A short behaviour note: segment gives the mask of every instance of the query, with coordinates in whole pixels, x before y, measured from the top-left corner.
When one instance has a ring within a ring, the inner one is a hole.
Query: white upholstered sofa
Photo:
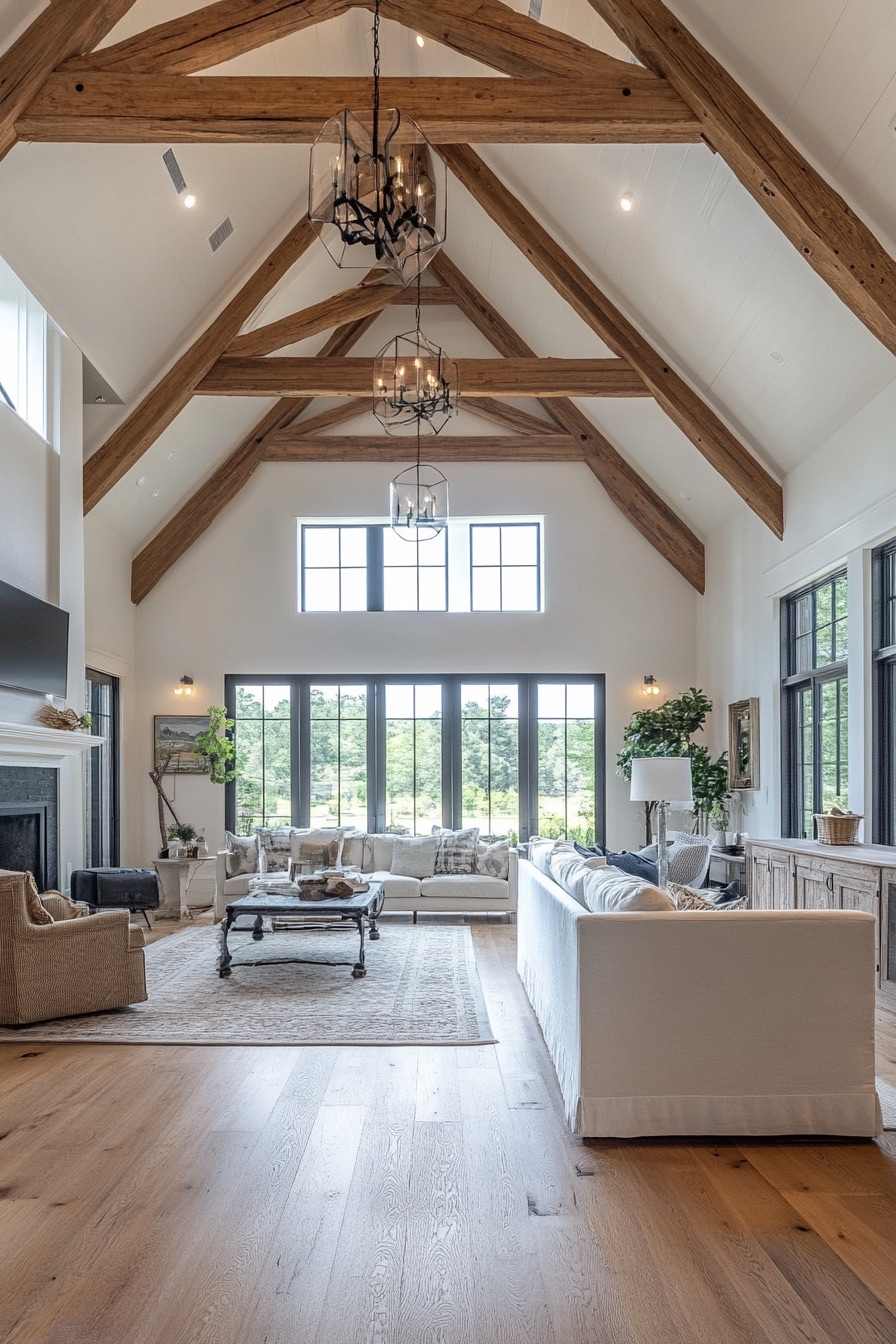
[[[869,1137],[877,1133],[880,1118],[874,1083],[875,928],[873,916],[850,911],[742,911],[695,913],[663,907],[664,892],[645,900],[646,908],[593,913],[551,876],[550,860],[537,856],[546,873],[527,860],[520,861],[518,900],[518,970],[540,1024],[557,1073],[572,1131],[586,1136],[826,1134]],[[597,889],[602,873],[587,876],[568,856],[562,878],[581,895],[586,883]]]
[[[345,865],[356,865],[373,880],[383,882],[386,911],[414,911],[414,923],[420,911],[457,912],[501,912],[512,918],[516,910],[518,855],[515,848],[509,847],[506,878],[493,876],[486,872],[442,873],[426,878],[399,876],[391,873],[395,836],[391,834],[349,834],[344,839],[340,862]],[[234,876],[229,875],[227,850],[217,853],[214,919],[223,919],[228,902],[248,893],[251,878],[258,875],[257,869]]]

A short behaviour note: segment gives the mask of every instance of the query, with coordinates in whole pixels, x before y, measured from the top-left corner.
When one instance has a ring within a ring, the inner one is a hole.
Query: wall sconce
[[[644,675],[642,691],[645,696],[654,697],[660,695],[660,687],[654,675]]]
[[[193,693],[194,681],[192,677],[185,675],[180,678],[179,682],[174,688],[174,694],[178,696],[191,696]]]

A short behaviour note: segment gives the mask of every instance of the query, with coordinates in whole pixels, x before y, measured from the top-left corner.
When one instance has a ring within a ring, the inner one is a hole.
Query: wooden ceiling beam
[[[424,5],[415,0],[381,0],[381,15],[503,73],[521,78],[555,77],[576,82],[615,72],[620,75],[632,71],[631,66],[528,17],[495,0],[427,0]],[[369,10],[373,8],[372,0],[363,0]]]
[[[313,399],[306,398],[284,398],[272,407],[244,440],[194,493],[189,500],[140,551],[132,562],[131,601],[138,604],[210,526],[224,509],[239,493],[263,460],[270,435],[288,424],[307,409]],[[370,316],[344,325],[333,334],[324,346],[325,355],[336,357],[347,351],[364,332],[373,320]]]
[[[383,311],[386,307],[403,304],[412,306],[416,301],[416,286],[403,287],[395,284],[365,283],[277,321],[235,337],[225,352],[229,356],[263,356],[358,317]],[[424,304],[453,304],[455,300],[452,292],[440,286],[421,285],[420,296]]]
[[[313,143],[325,121],[345,107],[367,106],[370,96],[370,79],[231,76],[192,77],[112,73],[81,69],[54,74],[17,122],[18,137],[27,141],[117,143]],[[414,118],[432,143],[687,143],[701,140],[699,121],[666,83],[644,70],[625,65],[622,75],[591,76],[586,86],[571,80],[510,80],[503,78],[384,78],[380,85],[382,102]]]
[[[615,353],[639,373],[661,407],[704,456],[779,539],[783,534],[783,488],[743,445],[695,390],[673,370],[663,357],[560,246],[554,235],[541,225],[472,149],[466,146],[441,146],[439,150],[451,171],[554,288]]]
[[[339,15],[352,7],[352,0],[220,0],[174,20],[156,25],[128,39],[110,46],[95,54],[89,64],[94,69],[163,74],[190,74],[216,66],[252,50]],[[81,62],[71,60],[70,67],[78,66]]]
[[[313,437],[334,426],[339,425],[371,411],[371,398],[367,397],[348,399],[335,406],[310,417],[293,421],[287,428],[289,432],[300,432],[303,437]]]
[[[0,160],[17,142],[17,123],[55,68],[69,57],[91,51],[132,7],[135,0],[51,0],[22,34],[0,57]]]
[[[294,226],[218,315],[84,465],[84,513],[89,512],[134,465],[190,400],[199,381],[210,369],[263,298],[278,284],[316,237],[306,215]]]
[[[540,403],[551,416],[582,448],[587,465],[621,513],[699,593],[705,592],[705,554],[702,542],[659,495],[647,484],[615,448],[570,400],[556,399]],[[431,264],[439,279],[454,289],[460,309],[498,351],[508,357],[524,358],[533,356],[532,350],[450,259],[442,249]]]
[[[470,413],[511,429],[518,434],[540,435],[555,432],[555,424],[540,418],[500,400],[486,397],[477,397],[465,396],[462,402],[462,408]]]
[[[456,359],[461,396],[482,394],[494,397],[552,397],[598,396],[633,397],[650,395],[639,375],[622,360],[528,359]],[[372,358],[329,359],[323,358],[264,357],[259,359],[222,357],[194,387],[197,395],[228,396],[362,396],[373,387],[374,362]]]
[[[647,66],[667,79],[699,118],[707,141],[725,160],[740,181],[810,265],[887,348],[896,354],[896,263],[865,224],[713,56],[693,36],[660,0],[589,0],[592,6]]]
[[[547,461],[551,462],[584,461],[585,450],[571,435],[546,433],[539,436],[466,436],[426,438],[426,460],[438,463],[469,463]],[[295,425],[269,435],[264,460],[286,462],[396,462],[416,459],[416,437],[404,438],[380,435],[309,437],[301,433],[301,425]]]

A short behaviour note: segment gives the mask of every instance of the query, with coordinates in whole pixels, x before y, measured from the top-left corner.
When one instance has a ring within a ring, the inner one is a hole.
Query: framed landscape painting
[[[163,763],[165,774],[189,773],[194,774],[210,774],[209,758],[196,753],[196,738],[209,729],[209,717],[205,715],[162,715],[154,717],[154,760],[156,765]]]

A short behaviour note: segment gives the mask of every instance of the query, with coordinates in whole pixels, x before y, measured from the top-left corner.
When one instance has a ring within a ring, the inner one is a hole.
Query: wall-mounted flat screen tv
[[[21,690],[64,697],[67,692],[67,674],[69,613],[58,607],[39,599],[0,580],[0,685]]]

